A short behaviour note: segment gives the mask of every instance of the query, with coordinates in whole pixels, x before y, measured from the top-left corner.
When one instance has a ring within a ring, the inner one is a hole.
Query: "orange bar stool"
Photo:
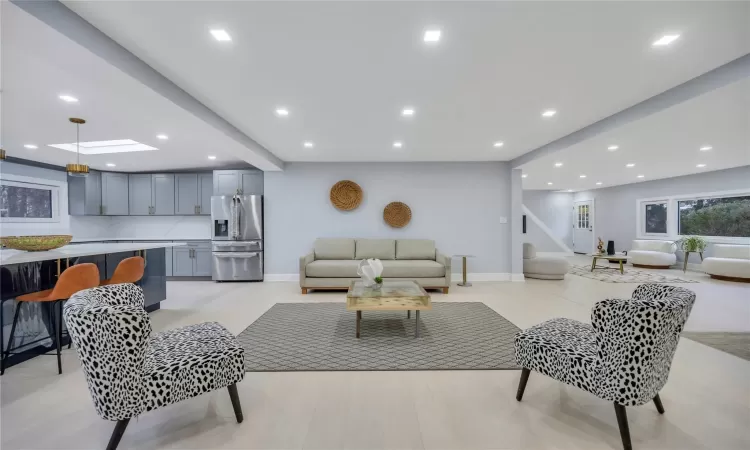
[[[62,319],[62,303],[79,291],[99,286],[100,277],[98,267],[91,263],[83,263],[70,267],[60,274],[58,281],[52,289],[26,294],[16,297],[16,306],[7,349],[3,353],[0,365],[0,374],[4,373],[6,359],[11,354],[16,326],[18,321],[21,307],[24,303],[39,302],[52,302],[49,311],[49,322],[54,331],[49,335],[55,342],[57,350],[58,373],[62,374],[61,361]],[[53,314],[56,306],[57,312]],[[53,315],[57,316],[53,321]]]
[[[127,258],[121,261],[116,268],[111,278],[101,282],[101,286],[114,284],[127,283],[136,283],[143,278],[145,266],[145,262],[144,257],[136,256]]]

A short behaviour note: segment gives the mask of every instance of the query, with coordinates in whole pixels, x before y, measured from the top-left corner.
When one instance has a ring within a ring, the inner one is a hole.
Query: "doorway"
[[[593,200],[585,200],[587,201],[574,202],[573,225],[573,252],[580,254],[588,254],[593,253],[594,245],[594,219]]]

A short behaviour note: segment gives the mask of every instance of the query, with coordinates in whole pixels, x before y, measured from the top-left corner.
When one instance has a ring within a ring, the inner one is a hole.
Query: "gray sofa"
[[[441,254],[435,247],[434,241],[421,239],[367,239],[328,238],[315,240],[313,252],[300,258],[300,285],[302,293],[306,294],[310,289],[348,289],[351,281],[360,279],[357,269],[361,259],[374,258],[380,259],[383,265],[383,272],[382,276],[384,280],[407,279],[417,281],[424,289],[442,289],[444,293],[448,293],[451,273],[451,258]]]

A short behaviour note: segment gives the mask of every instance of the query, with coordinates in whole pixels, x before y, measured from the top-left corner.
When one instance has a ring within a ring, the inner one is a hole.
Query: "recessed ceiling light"
[[[580,176],[579,174],[579,178],[586,178],[586,175],[585,174],[581,174]]]
[[[209,155],[207,158],[210,160],[215,160],[217,157],[213,155]]]
[[[712,146],[703,146],[698,150],[703,151],[708,151],[712,150]]]
[[[528,176],[528,174],[522,174],[522,178],[527,178]]]
[[[37,145],[31,144],[24,144],[24,148],[29,149],[37,149],[38,147]]]
[[[637,178],[644,178],[644,175],[640,174],[641,175],[637,175]]]
[[[114,167],[117,165],[113,163],[106,163],[106,166],[109,167]]]
[[[60,95],[59,97],[60,99],[69,103],[77,103],[78,101],[78,99],[72,96],[68,95]]]
[[[696,167],[698,168],[702,168],[706,167],[706,164],[697,164]]]
[[[161,140],[168,140],[168,136],[165,134],[158,134],[156,137]]]
[[[413,116],[415,112],[415,110],[411,107],[405,107],[402,111],[402,116]]]
[[[631,168],[635,166],[635,164],[633,163],[630,163],[626,164],[627,169],[628,168]]]
[[[658,47],[659,46],[667,46],[680,37],[680,35],[678,34],[671,34],[669,35],[665,35],[660,38],[652,43],[652,46]]]
[[[210,32],[217,41],[230,41],[232,40],[230,35],[228,34],[226,30],[222,29],[214,29],[210,30]]]
[[[303,144],[304,147],[307,148],[312,148],[314,147],[314,143],[310,141],[305,141]]]
[[[119,153],[145,151],[158,150],[157,148],[129,139],[120,139],[122,140],[99,141],[93,141],[76,143],[56,144],[49,144],[50,147],[56,148],[73,152],[77,152],[77,147],[80,147],[80,153],[89,155],[94,154]]]
[[[498,148],[502,147],[504,144],[504,142],[500,141],[498,141],[493,144],[493,147]]]
[[[548,118],[553,116],[556,115],[557,111],[552,109],[548,109],[548,110],[543,111],[542,116]]]
[[[396,141],[393,143],[393,147],[396,148],[402,148],[403,144],[401,141]]]
[[[439,41],[441,36],[441,31],[438,29],[431,29],[433,30],[429,30],[425,31],[423,40],[425,41],[423,42],[430,42],[430,43]]]
[[[596,182],[596,185],[601,185],[604,183],[600,182]]]
[[[553,183],[551,182],[547,182],[547,185],[553,185]]]
[[[618,150],[619,146],[617,145],[611,145],[607,147],[607,150],[611,151],[615,151]]]
[[[281,107],[283,108],[277,108],[275,111],[277,116],[284,117],[289,115],[289,111],[285,108]]]
[[[564,164],[561,162],[557,162],[553,165],[556,167],[560,167]]]

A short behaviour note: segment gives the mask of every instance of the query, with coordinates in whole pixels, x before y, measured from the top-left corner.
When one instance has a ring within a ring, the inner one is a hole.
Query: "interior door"
[[[573,227],[573,250],[575,253],[588,254],[593,252],[594,229],[593,217],[594,217],[592,200],[586,201],[574,202]]]

